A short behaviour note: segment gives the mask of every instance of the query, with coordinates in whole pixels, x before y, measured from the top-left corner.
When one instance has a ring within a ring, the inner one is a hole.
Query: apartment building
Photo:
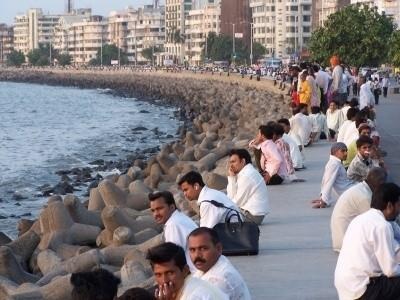
[[[185,20],[189,13],[192,7],[192,0],[165,0],[165,32],[166,38],[165,47],[165,59],[173,60],[176,63],[184,64],[185,46]]]
[[[317,0],[313,2],[314,6],[313,7],[313,28],[316,28],[322,26],[330,15],[338,11],[342,8],[350,4],[350,0]]]
[[[251,36],[252,11],[250,7],[250,0],[221,0],[221,33],[225,35],[231,36],[235,35],[236,38],[241,38],[247,46],[250,46]],[[264,0],[256,0],[261,3]],[[268,0],[271,2],[273,0]]]
[[[305,49],[311,36],[312,24],[312,9],[313,5],[312,0],[284,0],[280,1],[270,0],[250,0],[250,5],[252,12],[253,34],[253,40],[262,44],[267,48],[267,55],[281,58],[299,56],[301,52]]]
[[[144,7],[136,9],[130,10],[128,14],[127,25],[127,34],[126,38],[128,59],[131,63],[138,64],[148,63],[149,62],[146,58],[142,56],[142,51],[147,48],[160,49],[164,48],[165,38],[165,7],[156,5],[145,5]],[[159,52],[158,54],[154,56],[160,56]],[[158,65],[160,62],[158,58]]]
[[[185,40],[186,45],[185,58],[191,65],[198,65],[202,63],[202,52],[205,47],[207,37],[210,32],[220,33],[220,21],[221,9],[218,4],[206,4],[200,9],[196,9],[190,10],[185,22],[186,42]]]
[[[129,13],[133,9],[129,8],[122,11],[113,11],[109,14],[108,21],[108,40],[110,44],[113,44],[120,48],[126,54],[128,50],[127,38],[128,34],[128,25]]]
[[[5,24],[0,24],[0,64],[3,64],[7,62],[8,55],[13,51],[13,38],[14,34],[13,31],[13,27],[9,26]]]
[[[42,10],[37,8],[27,10],[27,14],[21,15],[16,15],[14,22],[14,49],[18,51],[22,51],[26,55],[30,51],[34,49],[39,47],[39,44],[50,44],[53,36],[55,26],[57,25],[60,17],[60,15],[47,15],[43,14]]]
[[[397,0],[351,0],[351,4],[357,4],[357,3],[369,5],[367,6],[372,7],[376,7],[379,13],[381,13],[385,12],[386,15],[392,17],[395,23],[399,26],[400,26],[400,2]]]
[[[70,29],[72,31],[73,24],[82,22],[87,19],[91,17],[91,9],[80,9],[76,10],[73,10],[72,14],[61,16],[58,23],[54,29],[54,36],[52,42],[53,47],[61,54],[69,54],[69,48],[75,40],[75,37],[70,36]]]
[[[100,48],[108,42],[107,38],[108,34],[108,24],[107,19],[102,16],[92,15],[86,17],[79,21],[71,23],[68,27],[67,33],[68,47],[68,54],[72,56],[73,63],[79,65],[88,64],[91,59],[97,58],[97,53]]]

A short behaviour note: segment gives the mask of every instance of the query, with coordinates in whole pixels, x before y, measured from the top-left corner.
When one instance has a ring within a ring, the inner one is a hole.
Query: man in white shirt
[[[246,218],[260,225],[265,217],[269,212],[269,202],[267,188],[263,178],[257,170],[253,166],[251,162],[251,157],[248,151],[244,149],[232,149],[229,154],[228,175],[227,195],[240,209]]]
[[[313,142],[318,142],[321,136],[321,133],[324,133],[326,139],[330,138],[329,137],[329,130],[327,126],[326,116],[320,112],[320,107],[311,107],[311,114],[309,117],[312,123],[312,131],[311,138]]]
[[[228,296],[218,288],[203,280],[193,277],[190,273],[183,248],[173,243],[168,242],[149,249],[146,257],[150,262],[154,275],[156,281],[158,286],[155,292],[155,299],[160,300],[229,300]]]
[[[290,121],[291,131],[299,136],[301,140],[301,142],[304,146],[308,146],[311,142],[311,139],[312,125],[311,121],[307,115],[307,105],[302,103],[300,103],[298,107],[293,109],[293,117],[288,121]]]
[[[354,184],[350,179],[348,179],[346,171],[342,163],[342,161],[346,159],[347,155],[347,148],[345,144],[341,143],[336,143],[332,145],[330,158],[325,167],[321,185],[321,191],[320,198],[312,201],[313,208],[325,208],[333,204],[334,200],[333,195],[332,195],[334,191],[337,196],[339,196],[346,190]]]
[[[191,171],[180,178],[178,184],[183,192],[187,200],[192,201],[196,200],[200,208],[200,227],[206,227],[213,228],[216,224],[225,222],[225,218],[230,216],[232,214],[232,210],[239,210],[235,203],[223,193],[217,190],[211,189],[205,185],[201,176],[198,172]],[[215,204],[209,202],[214,200]]]
[[[180,246],[184,249],[186,249],[187,238],[190,232],[198,227],[194,221],[183,213],[177,210],[173,195],[168,191],[164,191],[162,192],[158,192],[150,193],[148,197],[150,202],[150,209],[157,224],[164,225],[164,229],[163,234],[165,242],[171,242]],[[188,262],[191,271],[196,271],[190,260]],[[187,252],[187,259],[190,258]]]
[[[338,131],[337,140],[337,142],[342,142],[346,144],[345,141],[345,137],[348,133],[347,132],[352,124],[355,122],[356,114],[360,111],[356,108],[349,108],[347,111],[346,116],[346,120],[343,122]]]
[[[218,234],[212,229],[204,227],[200,227],[191,233],[188,238],[188,248],[192,262],[198,270],[193,276],[202,279],[219,288],[226,294],[228,295],[230,300],[250,300],[251,298],[248,288],[242,277],[227,258],[222,255],[222,245],[219,240]]]
[[[386,98],[387,96],[388,88],[390,84],[389,77],[387,73],[383,78],[382,81],[383,97]]]
[[[386,171],[382,168],[373,168],[368,174],[366,180],[351,187],[340,196],[333,210],[331,218],[331,228],[332,244],[333,250],[339,252],[342,246],[343,238],[349,224],[355,217],[369,210],[373,192],[386,181],[387,175]]]
[[[368,81],[367,83],[365,78],[361,78],[360,97],[360,110],[361,110],[365,107],[370,107],[370,108],[374,107],[374,105],[375,101],[374,96],[371,90],[371,86],[369,82]]]
[[[400,299],[400,266],[395,256],[396,249],[398,244],[395,241],[392,227],[389,221],[394,221],[400,212],[400,187],[393,183],[384,183],[373,195],[371,205],[371,209],[355,218],[350,224],[345,234],[342,247],[338,259],[335,272],[335,284],[340,300],[355,299],[381,300],[384,299]]]
[[[321,94],[321,103],[320,107],[323,112],[325,113],[326,111],[328,106],[327,101],[327,95],[328,91],[329,83],[331,76],[317,65],[313,65],[313,68],[316,79],[315,78],[318,87],[320,88]]]

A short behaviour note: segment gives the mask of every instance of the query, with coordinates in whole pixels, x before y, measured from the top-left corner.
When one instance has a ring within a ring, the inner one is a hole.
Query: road
[[[297,173],[298,177],[306,179],[306,183],[293,183],[280,186],[269,187],[269,194],[272,211],[265,222],[261,227],[260,252],[259,256],[239,257],[231,257],[232,262],[237,266],[249,286],[253,299],[258,300],[268,299],[281,300],[297,299],[312,300],[330,300],[337,299],[337,295],[334,285],[334,271],[338,255],[331,250],[331,242],[329,225],[332,208],[312,210],[309,202],[319,194],[324,165],[328,159],[330,145],[324,141],[306,149],[307,169]],[[390,169],[391,177],[400,184],[400,95],[391,95],[386,99],[381,99],[381,103],[377,108],[378,124],[383,146],[388,155],[385,160]]]

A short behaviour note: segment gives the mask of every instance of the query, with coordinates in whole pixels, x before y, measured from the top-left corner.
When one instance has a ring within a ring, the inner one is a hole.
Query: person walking
[[[375,103],[375,105],[378,105],[379,103],[379,98],[382,92],[381,87],[381,85],[378,78],[375,78],[374,82],[373,83],[373,91]]]
[[[382,80],[383,97],[386,98],[387,98],[387,95],[389,84],[390,86],[389,77],[387,73]]]

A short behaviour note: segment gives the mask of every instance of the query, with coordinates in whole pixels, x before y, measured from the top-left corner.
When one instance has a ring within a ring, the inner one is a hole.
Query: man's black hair
[[[355,118],[356,114],[360,111],[358,110],[360,109],[352,107],[350,108],[349,108],[346,114],[347,120],[353,120],[351,119]]]
[[[151,267],[152,265],[153,269],[155,264],[161,264],[165,263],[172,262],[182,271],[187,264],[186,260],[185,253],[182,247],[170,242],[164,243],[149,249],[146,258],[150,261]]]
[[[392,203],[392,205],[395,205],[400,199],[400,187],[397,185],[393,183],[383,183],[373,194],[371,204],[371,208],[374,208],[382,211],[386,209],[388,203]]]
[[[229,152],[229,156],[236,155],[238,156],[240,160],[244,159],[245,160],[245,164],[251,164],[251,157],[249,153],[246,149],[233,149]]]
[[[367,136],[363,135],[359,137],[356,141],[356,147],[359,148],[362,146],[366,144],[373,145],[373,141],[372,138],[371,138]]]
[[[154,295],[150,293],[150,292],[143,288],[136,287],[128,290],[121,296],[116,299],[119,300],[155,300],[155,299]]]
[[[277,123],[274,126],[274,132],[276,135],[281,137],[285,133],[284,130],[283,126],[281,124]]]
[[[168,206],[169,205],[174,205],[176,208],[176,204],[172,193],[168,191],[156,191],[158,192],[153,192],[148,194],[148,198],[150,202],[154,201],[157,199],[162,198]]]
[[[207,234],[210,238],[213,244],[216,245],[221,242],[220,241],[218,234],[214,229],[206,227],[200,227],[195,229],[188,235],[188,239],[193,236],[193,237],[198,236],[203,234]]]
[[[179,179],[178,184],[179,186],[186,182],[187,183],[193,186],[193,185],[197,183],[198,184],[202,187],[206,186],[205,185],[202,178],[201,174],[195,171],[190,171]]]
[[[272,126],[265,125],[261,125],[259,128],[261,134],[267,139],[271,140],[273,138],[274,132],[274,127]]]
[[[311,112],[312,114],[316,114],[320,113],[321,109],[320,111],[320,107],[316,106],[312,106],[311,108]]]
[[[118,286],[121,281],[110,272],[104,269],[99,269],[94,271],[88,272],[80,272],[71,274],[70,283],[72,284],[73,288],[71,295],[73,300],[113,300],[116,295],[118,290]]]
[[[281,124],[286,124],[284,125],[290,126],[290,121],[286,118],[282,118],[277,121],[277,122]]]

